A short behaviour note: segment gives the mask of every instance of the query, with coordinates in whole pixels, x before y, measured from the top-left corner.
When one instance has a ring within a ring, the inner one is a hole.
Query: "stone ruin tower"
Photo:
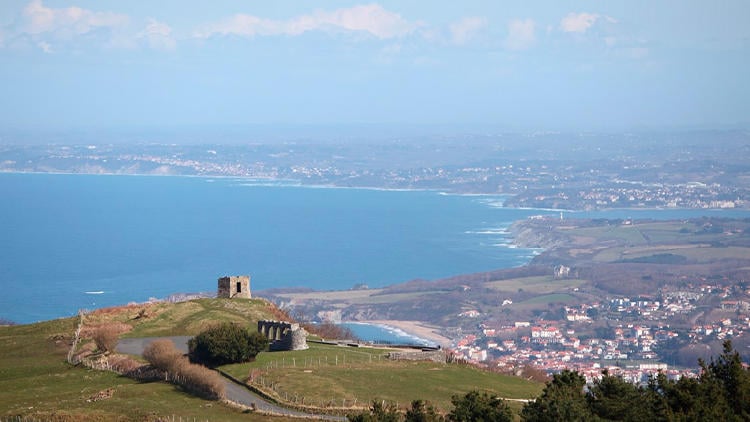
[[[218,279],[218,285],[217,298],[234,298],[251,299],[250,281],[250,276],[246,275],[239,276],[226,276]]]
[[[306,340],[308,334],[307,331],[300,327],[298,323],[293,323],[284,321],[262,320],[258,320],[258,332],[269,338],[269,347],[271,351],[279,351],[304,350],[308,348]]]

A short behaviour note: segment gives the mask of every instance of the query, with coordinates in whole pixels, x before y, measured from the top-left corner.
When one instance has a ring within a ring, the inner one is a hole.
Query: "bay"
[[[321,290],[346,289],[360,283],[378,287],[417,278],[429,279],[523,265],[539,251],[512,247],[512,240],[506,230],[513,221],[540,214],[557,215],[557,211],[502,208],[503,197],[447,195],[430,191],[389,191],[366,189],[314,188],[227,178],[37,174],[0,174],[0,313],[0,318],[22,323],[72,315],[83,309],[145,301],[180,292],[214,292],[218,276],[250,273],[252,288],[305,287]],[[747,211],[654,210],[569,214],[577,216],[652,218],[685,218],[705,215],[750,216]]]
[[[434,342],[421,338],[414,334],[411,334],[398,328],[382,324],[376,324],[353,322],[343,322],[340,325],[351,330],[359,341],[370,342],[377,344],[394,345],[427,346],[432,347],[438,346]]]

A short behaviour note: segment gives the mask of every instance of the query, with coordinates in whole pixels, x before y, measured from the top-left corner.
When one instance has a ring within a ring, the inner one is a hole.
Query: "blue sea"
[[[379,344],[392,345],[406,345],[435,347],[439,346],[435,342],[421,338],[413,334],[408,333],[398,328],[382,324],[375,324],[355,322],[343,322],[340,325],[351,330],[356,335],[358,340]]]
[[[514,247],[506,230],[513,221],[540,214],[559,215],[558,211],[502,208],[504,197],[447,195],[431,191],[390,191],[363,189],[310,188],[242,179],[218,178],[37,174],[0,174],[0,318],[24,323],[72,315],[83,309],[145,301],[178,293],[215,291],[218,276],[250,273],[253,290],[281,287],[307,287],[320,290],[346,289],[360,283],[377,287],[418,278],[431,279],[526,264],[539,251]],[[615,211],[564,214],[568,216],[655,218],[684,218],[705,215],[750,216],[748,211],[711,211],[689,210],[649,211]]]

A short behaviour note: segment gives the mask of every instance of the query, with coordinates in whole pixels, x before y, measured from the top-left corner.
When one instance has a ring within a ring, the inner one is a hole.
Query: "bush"
[[[180,360],[184,358],[183,354],[177,349],[171,340],[161,339],[149,343],[144,350],[143,357],[153,366],[158,369],[168,372],[173,372]]]
[[[402,415],[395,404],[391,402],[389,402],[374,400],[369,410],[358,414],[347,415],[347,420],[350,422],[400,422],[402,419]]]
[[[166,378],[191,393],[210,399],[219,399],[224,397],[225,391],[225,386],[219,374],[200,365],[193,364],[177,349],[171,340],[155,340],[146,347],[142,356],[154,367],[166,373]]]
[[[217,366],[226,364],[252,361],[256,355],[268,347],[268,339],[260,333],[243,328],[236,324],[224,323],[204,331],[189,341],[189,356],[191,361],[205,364],[209,366]]]
[[[117,355],[114,357],[110,357],[109,362],[111,369],[116,372],[120,374],[127,375],[136,371],[145,366],[143,363],[137,361],[130,357],[122,355]]]
[[[98,349],[103,352],[113,352],[115,349],[119,339],[119,335],[122,331],[119,326],[109,324],[105,324],[95,329],[92,333],[92,337]]]
[[[478,391],[472,391],[463,396],[454,395],[451,400],[455,408],[448,414],[448,420],[458,422],[484,421],[509,422],[513,421],[513,414],[507,403],[502,399],[488,395],[486,392],[480,395]]]
[[[190,363],[187,358],[182,357],[177,362],[170,377],[171,381],[179,385],[185,390],[189,392],[206,398],[216,400],[225,397],[225,385],[220,375],[216,372],[200,365]]]

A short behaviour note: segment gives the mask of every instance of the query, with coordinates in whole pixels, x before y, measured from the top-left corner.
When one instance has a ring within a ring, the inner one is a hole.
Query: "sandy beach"
[[[434,342],[443,347],[448,347],[451,343],[450,339],[439,334],[437,328],[429,326],[423,322],[417,321],[389,320],[369,320],[365,321],[357,321],[370,324],[384,325],[400,329],[401,330],[412,335]]]

